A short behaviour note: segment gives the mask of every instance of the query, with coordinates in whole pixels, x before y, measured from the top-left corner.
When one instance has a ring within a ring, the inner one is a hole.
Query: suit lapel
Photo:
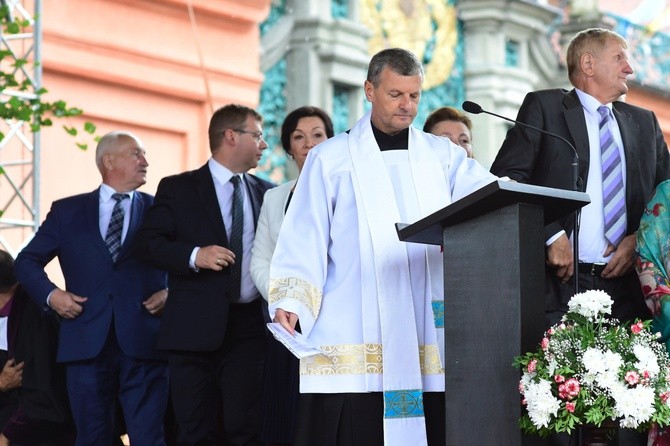
[[[626,171],[626,195],[627,211],[631,210],[630,203],[635,203],[638,198],[635,195],[642,189],[639,183],[640,177],[638,150],[636,150],[638,141],[643,140],[643,135],[640,134],[639,126],[636,120],[624,110],[620,110],[618,106],[618,102],[614,102],[612,108],[614,116],[617,122],[622,140],[625,159]]]
[[[145,206],[144,200],[138,191],[134,191],[130,209],[130,216],[128,229],[118,257],[117,262],[125,257],[134,235],[137,231],[142,221],[142,218],[144,214]]]
[[[223,241],[223,246],[228,246],[228,241],[225,227],[215,188],[214,182],[207,163],[195,172],[196,185],[195,185],[198,196],[202,204],[203,211],[215,230],[218,239]]]
[[[100,251],[101,255],[107,255],[111,261],[111,256],[108,249],[100,229],[100,212],[99,208],[100,194],[99,188],[85,196],[84,211],[85,217],[87,221],[88,233],[91,238],[91,245],[96,247]]]
[[[585,191],[588,174],[588,168],[590,161],[590,149],[586,124],[583,108],[574,89],[572,90],[564,97],[563,104],[565,108],[564,112],[565,120],[579,157],[579,175],[582,179],[583,185]]]

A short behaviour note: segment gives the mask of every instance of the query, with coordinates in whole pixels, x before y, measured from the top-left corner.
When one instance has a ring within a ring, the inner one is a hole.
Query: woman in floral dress
[[[656,192],[648,204],[643,214],[637,236],[637,251],[636,268],[641,284],[646,303],[653,317],[653,330],[661,334],[660,341],[664,343],[670,352],[670,276],[668,272],[670,268],[670,179],[658,185]],[[670,446],[670,429],[666,428],[661,430],[652,429],[649,438],[649,444],[655,446]]]

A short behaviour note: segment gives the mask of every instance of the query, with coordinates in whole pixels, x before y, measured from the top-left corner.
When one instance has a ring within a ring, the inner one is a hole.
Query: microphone
[[[566,139],[559,135],[520,121],[514,120],[507,117],[484,110],[479,104],[469,101],[465,101],[462,105],[463,110],[470,113],[475,114],[485,113],[528,128],[558,139],[564,142],[573,152],[572,168],[573,190],[581,193],[581,183],[578,172],[579,158],[576,148]],[[574,290],[575,294],[579,293],[578,278],[579,252],[579,210],[574,213],[573,220],[573,257],[574,271],[573,276]]]
[[[572,168],[573,190],[576,191],[581,191],[581,183],[578,172],[579,166],[579,158],[578,153],[574,145],[565,138],[559,135],[531,125],[485,110],[478,104],[470,101],[465,101],[462,105],[463,110],[470,113],[475,114],[485,113],[522,126],[532,129],[536,131],[558,139],[564,142],[573,152]]]

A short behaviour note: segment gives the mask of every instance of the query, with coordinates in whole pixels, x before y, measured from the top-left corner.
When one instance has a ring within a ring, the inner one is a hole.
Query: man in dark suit
[[[670,158],[659,124],[653,112],[619,101],[620,97],[628,92],[627,76],[634,73],[628,61],[626,41],[619,35],[609,30],[595,28],[580,32],[570,42],[567,53],[568,76],[575,89],[568,91],[558,89],[532,92],[527,95],[518,113],[517,120],[562,136],[573,144],[579,154],[579,175],[583,190],[589,194],[592,202],[582,209],[579,231],[579,265],[574,266],[572,245],[569,239],[573,231],[573,221],[571,216],[548,226],[546,232],[545,324],[556,324],[567,310],[567,303],[574,293],[575,275],[581,291],[599,289],[608,293],[613,299],[612,316],[623,322],[639,318],[649,318],[633,263],[637,229],[645,204],[651,197],[657,184],[670,177]],[[573,189],[571,166],[574,151],[559,139],[517,125],[510,129],[491,168],[494,174],[509,177],[516,181],[556,188]],[[621,434],[621,444],[646,444],[646,436],[624,430]],[[555,444],[567,444],[567,439],[554,439]]]
[[[627,76],[633,73],[627,57],[627,44],[621,36],[606,29],[588,29],[577,34],[570,43],[567,54],[568,75],[575,88],[570,91],[555,89],[528,93],[520,109],[517,120],[562,136],[573,144],[579,155],[579,178],[592,202],[582,209],[579,233],[579,264],[576,268],[580,291],[598,289],[606,291],[614,299],[612,315],[622,321],[649,317],[633,265],[635,236],[645,204],[650,199],[657,184],[670,177],[670,163],[667,147],[654,112],[619,101],[620,97],[628,92]],[[559,139],[517,125],[510,129],[491,168],[493,174],[506,175],[516,181],[555,188],[572,189],[571,163],[574,151]],[[547,227],[546,325],[555,324],[567,310],[567,303],[574,292],[573,273],[575,269],[572,246],[569,237],[573,230],[573,220],[570,216]],[[607,159],[609,153],[618,154],[622,189],[615,193],[614,163],[603,173],[600,159]],[[610,210],[618,216],[610,220],[620,225],[619,236],[609,234],[608,217]],[[608,145],[613,149],[601,156],[601,150]],[[618,194],[622,198],[617,205],[613,199]]]
[[[111,445],[115,430],[114,409],[117,397],[122,407],[129,436],[134,445],[164,445],[163,420],[168,394],[168,379],[165,358],[155,349],[159,322],[158,315],[167,297],[166,274],[141,263],[130,255],[129,246],[153,200],[152,196],[135,190],[146,182],[147,163],[142,142],[130,132],[112,132],[102,137],[96,149],[96,162],[102,176],[102,185],[94,191],[56,201],[35,236],[16,258],[15,267],[17,277],[30,296],[45,309],[52,308],[62,319],[57,356],[57,360],[66,364],[66,378],[68,394],[77,431],[76,445]],[[44,268],[54,257],[58,257],[67,288],[61,290],[46,275]]]
[[[159,334],[159,348],[167,350],[171,381],[171,397],[178,425],[181,445],[221,445],[221,433],[227,445],[258,445],[257,432],[266,334],[261,297],[250,278],[249,263],[256,222],[264,193],[272,184],[244,172],[256,166],[266,145],[262,135],[262,118],[254,109],[231,103],[218,109],[211,118],[209,127],[210,161],[199,169],[165,178],[160,182],[153,207],[149,211],[136,240],[136,254],[153,266],[169,272],[170,299],[165,308]],[[223,408],[222,432],[218,432],[217,418]]]

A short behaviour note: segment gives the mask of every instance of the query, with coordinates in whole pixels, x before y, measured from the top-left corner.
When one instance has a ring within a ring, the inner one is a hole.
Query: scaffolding
[[[40,133],[31,131],[31,122],[12,119],[0,119],[0,131],[4,135],[0,141],[0,247],[15,256],[39,227],[40,171]],[[42,85],[41,46],[41,0],[0,0],[0,5],[6,13],[4,19],[8,24],[17,20],[28,24],[17,32],[4,26],[0,30],[0,51],[4,56],[0,65],[0,74],[13,74],[19,85],[7,87],[0,92],[0,106],[12,100],[28,101],[37,98]]]

